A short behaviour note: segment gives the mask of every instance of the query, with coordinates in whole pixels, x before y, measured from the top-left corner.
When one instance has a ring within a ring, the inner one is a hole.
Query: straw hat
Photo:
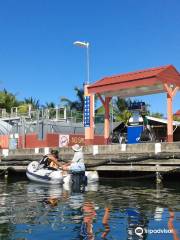
[[[80,145],[76,144],[72,146],[72,149],[76,152],[82,151],[82,147]]]

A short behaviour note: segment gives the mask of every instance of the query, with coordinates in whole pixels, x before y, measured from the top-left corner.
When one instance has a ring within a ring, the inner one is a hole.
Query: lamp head
[[[88,49],[89,45],[89,42],[87,42],[75,41],[73,44],[80,47],[87,47]]]

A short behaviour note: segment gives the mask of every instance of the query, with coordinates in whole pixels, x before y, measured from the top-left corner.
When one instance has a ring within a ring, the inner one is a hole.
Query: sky
[[[84,81],[87,73],[86,68],[86,50],[73,45],[73,41],[85,41],[90,43],[90,83],[96,81],[108,76],[170,64],[174,65],[177,70],[180,71],[180,0],[82,0],[0,0],[0,90],[5,88],[16,95],[19,100],[30,97],[40,100],[41,105],[47,102],[55,102],[58,106],[61,97],[66,97],[74,100],[75,96],[74,87],[82,87]],[[163,113],[166,116],[166,94],[156,94],[149,96],[136,98],[150,104],[150,111]],[[180,92],[178,92],[173,103],[173,111],[180,109]]]

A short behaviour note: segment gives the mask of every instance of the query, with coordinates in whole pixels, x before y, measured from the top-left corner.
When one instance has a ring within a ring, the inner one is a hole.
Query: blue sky
[[[92,82],[100,79],[105,76],[110,76],[116,74],[169,64],[173,64],[180,72],[180,0],[153,0],[149,1],[141,0],[44,0],[0,0],[0,87],[17,94],[18,99],[22,99],[26,97],[32,97],[40,100],[41,104],[52,101],[59,105],[61,96],[65,96],[74,100],[75,97],[73,89],[76,86],[81,86],[86,76],[86,66],[85,49],[74,46],[73,42],[77,40],[90,42],[90,81]],[[151,96],[141,97],[137,99],[144,100],[151,105],[151,112],[157,111],[166,114],[166,97],[164,93]],[[180,108],[180,92],[174,99],[174,112]]]

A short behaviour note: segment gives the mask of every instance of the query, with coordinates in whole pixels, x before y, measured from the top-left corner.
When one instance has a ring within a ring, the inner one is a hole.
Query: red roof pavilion
[[[94,132],[93,103],[93,95],[96,94],[98,95],[105,108],[105,112],[104,133],[105,142],[107,142],[109,137],[109,103],[113,95],[114,96],[119,96],[122,98],[137,96],[148,95],[165,92],[167,93],[167,112],[168,120],[167,129],[168,141],[171,142],[173,141],[173,129],[172,120],[173,116],[172,107],[172,100],[175,95],[180,87],[180,74],[172,64],[164,66],[137,71],[108,77],[105,77],[102,79],[85,87],[85,94],[90,96],[92,98],[90,106],[91,107],[90,114],[90,126],[89,130],[85,129],[85,138],[87,141],[87,143],[92,143],[94,137],[93,130]]]
[[[152,68],[144,70],[122,74],[104,78],[92,84],[88,88],[88,93],[100,93],[106,96],[120,96],[121,98],[125,97],[140,96],[150,94],[165,92],[164,84],[172,84],[180,86],[180,74],[172,65],[162,66],[163,67]]]

